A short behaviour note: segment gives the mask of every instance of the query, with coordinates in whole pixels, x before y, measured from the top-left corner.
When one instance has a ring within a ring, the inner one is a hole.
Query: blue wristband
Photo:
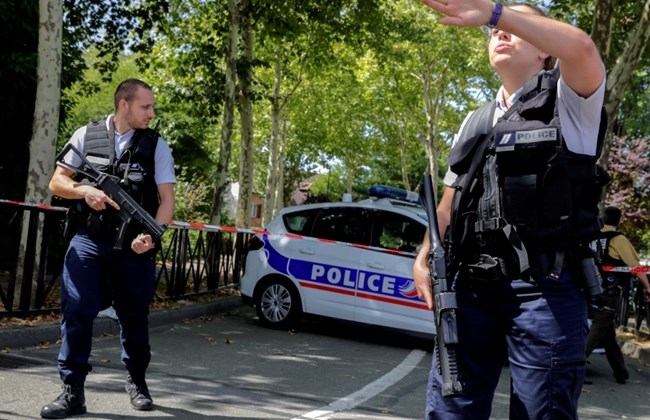
[[[494,6],[490,20],[487,26],[490,28],[494,28],[497,25],[502,13],[503,9],[503,4],[495,1]]]

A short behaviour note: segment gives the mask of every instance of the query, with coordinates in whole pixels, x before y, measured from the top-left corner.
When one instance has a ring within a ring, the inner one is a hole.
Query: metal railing
[[[59,311],[59,287],[67,243],[63,238],[66,208],[44,205],[35,205],[0,199],[0,316],[15,316],[19,317]],[[163,237],[163,246],[156,256],[157,280],[157,299],[180,299],[224,289],[237,288],[243,271],[246,243],[251,234],[243,232],[205,230],[201,228],[182,225],[171,225]],[[26,238],[21,246],[24,218],[28,218]]]
[[[645,301],[644,297],[642,284],[635,277],[625,282],[620,286],[620,298],[616,309],[615,324],[628,330],[650,334],[649,328],[650,326],[650,303]]]

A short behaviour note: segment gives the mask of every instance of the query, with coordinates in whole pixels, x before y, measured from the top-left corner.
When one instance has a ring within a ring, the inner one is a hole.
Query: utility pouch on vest
[[[602,288],[603,281],[595,262],[595,259],[590,257],[585,257],[580,260],[582,273],[584,278],[585,283],[585,287],[590,296],[597,296],[603,293],[603,286]]]
[[[503,190],[504,212],[504,216],[509,222],[518,226],[524,226],[530,228],[536,228],[538,206],[537,193],[537,177],[534,173],[529,175],[513,176],[505,176]]]
[[[71,240],[76,233],[81,224],[82,217],[82,213],[79,207],[78,203],[73,203],[66,212],[65,224],[64,226],[63,237],[66,242]]]
[[[513,280],[526,275],[530,267],[526,248],[516,232],[515,227],[509,224],[502,224],[506,221],[500,218],[501,222],[493,226],[487,226],[481,221],[476,223],[475,230],[477,234],[479,254],[478,263],[470,258],[470,266],[473,266],[475,272],[474,277],[480,277],[483,275],[477,274],[482,270],[487,269],[488,273],[483,276],[489,278],[496,272],[490,268],[490,259],[496,260],[499,268],[498,277],[493,280]]]
[[[466,249],[474,240],[474,228],[477,218],[478,202],[482,193],[481,178],[476,176],[482,165],[482,158],[473,159],[477,156],[482,156],[487,145],[486,135],[482,134],[466,143],[466,147],[454,154],[456,148],[452,148],[453,160],[451,155],[449,161],[452,171],[461,174],[455,186],[456,190],[454,196],[452,218],[448,234],[448,243],[450,247],[450,258],[455,259],[467,254],[474,254],[473,250]]]
[[[119,217],[110,208],[99,212],[91,211],[85,214],[85,218],[83,221],[83,225],[87,234],[93,239],[107,241],[114,241],[117,234],[117,229],[119,222]]]
[[[572,202],[571,185],[569,181],[569,170],[567,160],[556,157],[550,161],[542,180],[541,189],[543,207],[542,222],[545,224],[561,224],[568,221],[571,216],[572,209],[571,202]]]
[[[471,259],[466,263],[463,263],[460,270],[461,277],[471,281],[484,282],[509,281],[523,277],[518,268],[518,262],[512,257],[495,257],[485,254],[481,254]]]
[[[561,131],[559,126],[541,120],[515,121],[500,121],[495,128],[495,147],[498,171],[503,192],[503,213],[508,222],[518,227],[521,235],[544,236],[557,233],[549,230],[565,229],[571,214],[571,191],[567,162],[558,151],[561,150]],[[536,105],[529,110],[541,110],[546,103],[537,100],[522,104],[522,107]]]
[[[453,172],[460,175],[468,173],[472,164],[475,155],[480,147],[482,147],[482,143],[486,141],[486,135],[482,134],[466,140],[462,142],[460,142],[452,148],[448,157],[448,164]]]
[[[104,212],[96,212],[85,210],[80,203],[74,203],[68,210],[66,214],[66,221],[63,234],[66,241],[68,241],[77,233],[78,229],[83,227],[86,233],[91,237],[99,239],[110,239],[115,237],[115,222],[111,222],[112,218]]]

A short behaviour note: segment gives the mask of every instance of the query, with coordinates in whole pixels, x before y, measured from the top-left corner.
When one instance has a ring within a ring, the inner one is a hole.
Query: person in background
[[[465,128],[475,126],[471,114],[465,120],[450,154],[450,169],[443,181],[445,188],[437,210],[440,234],[446,232],[449,262],[447,275],[457,296],[458,368],[463,394],[443,398],[436,357],[430,372],[426,406],[426,419],[488,419],[501,371],[507,359],[511,376],[510,419],[545,418],[577,419],[577,407],[585,372],[585,340],[588,332],[587,301],[576,277],[580,267],[579,240],[599,232],[598,209],[602,180],[580,177],[581,169],[595,177],[595,165],[604,134],[601,116],[605,90],[605,67],[590,36],[574,26],[546,17],[541,9],[529,4],[504,5],[487,0],[423,0],[427,6],[443,15],[438,23],[466,28],[487,26],[489,63],[502,80],[485,130],[466,134]],[[414,264],[414,275],[419,297],[434,309],[428,265],[429,240],[427,234]],[[475,159],[482,159],[473,172]]]
[[[615,381],[620,384],[625,384],[629,376],[625,363],[624,357],[616,339],[615,312],[620,299],[620,287],[631,282],[632,274],[623,272],[603,272],[604,282],[604,304],[600,307],[593,310],[593,317],[586,345],[586,357],[589,357],[595,348],[604,348],[607,360],[613,371]],[[602,217],[604,225],[601,231],[604,244],[602,244],[603,254],[601,264],[605,266],[624,267],[635,267],[639,265],[639,259],[636,250],[627,238],[617,230],[622,213],[618,207],[609,206],[604,209]],[[634,273],[642,286],[645,300],[650,302],[650,285],[646,273]]]
[[[81,158],[70,155],[64,165],[58,164],[48,186],[54,195],[74,201],[69,210],[67,227],[73,235],[65,256],[61,287],[61,346],[58,358],[58,371],[63,384],[63,392],[53,401],[42,408],[41,418],[61,418],[86,413],[84,384],[91,367],[89,360],[91,351],[93,322],[99,311],[113,305],[120,325],[121,359],[127,370],[126,388],[132,407],[138,410],[152,410],[153,402],[144,376],[151,358],[148,324],[149,308],[155,293],[154,257],[156,244],[149,234],[145,234],[137,221],[129,224],[122,249],[115,249],[117,229],[121,221],[117,212],[119,205],[109,196],[71,168],[80,168]],[[150,86],[138,79],[128,79],[119,84],[114,95],[115,114],[78,129],[69,140],[97,170],[120,177],[123,188],[161,225],[171,222],[175,207],[174,188],[175,182],[174,163],[170,149],[158,133],[148,127],[155,114],[155,97]]]

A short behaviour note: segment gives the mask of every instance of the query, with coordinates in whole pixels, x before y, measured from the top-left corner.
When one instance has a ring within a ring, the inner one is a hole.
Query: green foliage
[[[176,208],[174,215],[174,220],[187,221],[200,221],[207,222],[210,218],[211,188],[207,179],[188,178],[186,172],[182,171],[177,177],[177,182],[175,186]]]
[[[176,105],[186,104],[185,112],[202,124],[215,122],[220,115],[223,102],[226,43],[226,36],[228,29],[226,2],[218,0],[171,0],[168,14],[165,18],[152,55],[147,57],[152,77],[156,80],[162,94],[166,99],[167,103]]]
[[[309,192],[310,202],[341,201],[343,194],[347,192],[345,182],[344,169],[339,165],[333,165],[327,172],[319,174],[313,177],[313,182],[311,185]]]
[[[255,182],[257,191],[264,191],[271,127],[269,99],[273,98],[274,64],[278,56],[282,65],[282,87],[279,98],[284,104],[281,122],[286,125],[285,157],[283,165],[286,199],[300,180],[310,177],[317,167],[329,169],[330,186],[322,186],[324,175],[318,176],[311,193],[338,201],[343,193],[349,191],[363,198],[372,183],[415,188],[427,164],[423,141],[428,131],[422,83],[431,82],[436,93],[435,140],[437,160],[442,176],[451,140],[466,113],[493,95],[498,84],[486,61],[486,43],[479,31],[446,27],[436,24],[437,15],[415,0],[380,1],[350,0],[331,2],[309,0],[253,2],[255,19]],[[79,0],[64,0],[63,92],[60,142],[67,140],[75,128],[113,111],[112,94],[117,82],[132,75],[148,81],[156,91],[160,131],[172,147],[179,176],[180,214],[187,218],[199,218],[204,210],[198,201],[209,198],[220,139],[228,17],[226,0],[140,0],[136,2]],[[0,175],[7,179],[24,179],[35,92],[36,45],[38,24],[36,2],[2,1],[4,39],[18,39],[22,42],[5,42],[0,57],[0,78],[4,83],[1,117],[8,137],[17,140],[0,158]],[[649,53],[647,48],[620,111],[618,134],[647,139],[649,111]],[[589,31],[595,3],[570,0],[538,1],[549,8],[552,15],[569,21]],[[643,2],[617,2],[611,51],[621,51],[626,35],[638,20]],[[238,173],[238,141],[235,133],[229,179],[235,181]],[[0,196],[16,196],[24,186],[7,182],[0,187]],[[633,202],[629,208],[644,208],[642,202]]]
[[[117,86],[120,82],[128,78],[142,78],[141,71],[137,68],[135,55],[121,57],[114,72],[108,77],[100,72],[96,65],[99,53],[97,49],[91,47],[83,56],[84,62],[88,63],[84,71],[81,80],[74,82],[69,88],[62,90],[62,99],[67,105],[67,113],[65,122],[60,126],[58,143],[60,147],[67,141],[76,129],[87,124],[88,122],[96,120],[114,112],[114,93]]]
[[[148,53],[156,40],[153,36],[155,29],[167,14],[168,6],[168,0],[140,0],[136,2],[127,2],[116,0],[106,0],[99,2],[95,0],[63,0],[64,20],[64,47],[68,46],[70,53],[69,57],[75,60],[76,76],[88,65],[81,57],[81,53],[93,45],[98,49],[98,60],[94,65],[108,81],[117,67],[120,55],[127,51],[138,53]],[[141,55],[143,59],[140,64],[146,66],[147,60]]]
[[[157,89],[157,107],[164,129],[163,133],[172,148],[176,165],[186,173],[186,177],[203,189],[211,190],[221,135],[219,122],[223,105],[226,38],[228,27],[226,1],[214,0],[170,0],[167,15],[162,19],[160,29],[157,33],[157,43],[151,55],[147,57],[149,66],[146,75]],[[208,193],[205,197],[207,205],[212,202],[212,196]]]
[[[473,33],[436,26],[426,8],[399,3],[381,3],[380,8],[384,17],[381,28],[367,42],[373,49],[360,49],[348,42],[334,43],[330,49],[333,60],[308,70],[299,93],[289,104],[290,130],[287,159],[329,167],[333,161],[340,162],[337,178],[341,184],[337,197],[345,191],[360,189],[359,194],[365,195],[368,185],[383,184],[414,188],[427,165],[423,144],[419,139],[425,131],[426,117],[423,111],[422,81],[418,79],[426,56],[436,68],[432,75],[434,79],[445,80],[441,93],[445,99],[438,112],[439,151],[440,167],[445,169],[448,144],[468,109],[472,109],[482,94],[494,91],[494,76],[488,69],[485,57],[485,44],[479,30]],[[465,42],[438,42],[442,39],[461,39]],[[408,179],[408,185],[404,185],[403,176]]]
[[[126,2],[115,0],[106,0],[99,2],[92,0],[63,0],[62,62],[61,85],[62,92],[60,116],[61,129],[64,137],[70,134],[69,129],[80,121],[67,122],[69,109],[75,106],[74,97],[70,95],[65,95],[65,91],[75,85],[86,94],[97,93],[100,89],[98,80],[107,83],[119,78],[114,75],[119,69],[120,57],[127,53],[141,53],[138,63],[139,67],[147,67],[146,53],[150,51],[154,41],[152,37],[167,9],[167,0],[141,0],[137,2]],[[86,80],[84,73],[89,67],[97,72],[99,76]],[[90,107],[88,114],[103,110],[102,105]],[[90,119],[98,118],[94,114]]]
[[[624,101],[619,110],[618,127],[614,127],[614,134],[621,136],[625,135],[634,138],[650,138],[650,111],[650,65],[635,70],[634,76],[626,93]],[[650,51],[650,47],[645,49]]]
[[[620,107],[616,126],[612,128],[613,133],[618,136],[643,137],[650,135],[650,125],[646,124],[650,116],[650,57],[650,48],[646,47],[640,59],[640,65],[635,69],[623,102]],[[614,2],[614,14],[612,20],[612,34],[609,40],[609,50],[608,59],[605,65],[608,70],[612,69],[616,61],[620,59],[620,53],[624,50],[627,37],[635,28],[639,21],[645,1]],[[579,27],[589,33],[591,28],[595,6],[600,0],[593,2],[577,2],[573,0],[552,0],[549,7],[550,15],[559,19],[574,23]]]
[[[619,227],[626,235],[638,250],[647,252],[650,248],[650,143],[647,138],[636,138],[614,137],[610,151],[608,166],[608,170],[612,179],[605,202],[608,205],[618,206],[622,211],[624,216]]]

